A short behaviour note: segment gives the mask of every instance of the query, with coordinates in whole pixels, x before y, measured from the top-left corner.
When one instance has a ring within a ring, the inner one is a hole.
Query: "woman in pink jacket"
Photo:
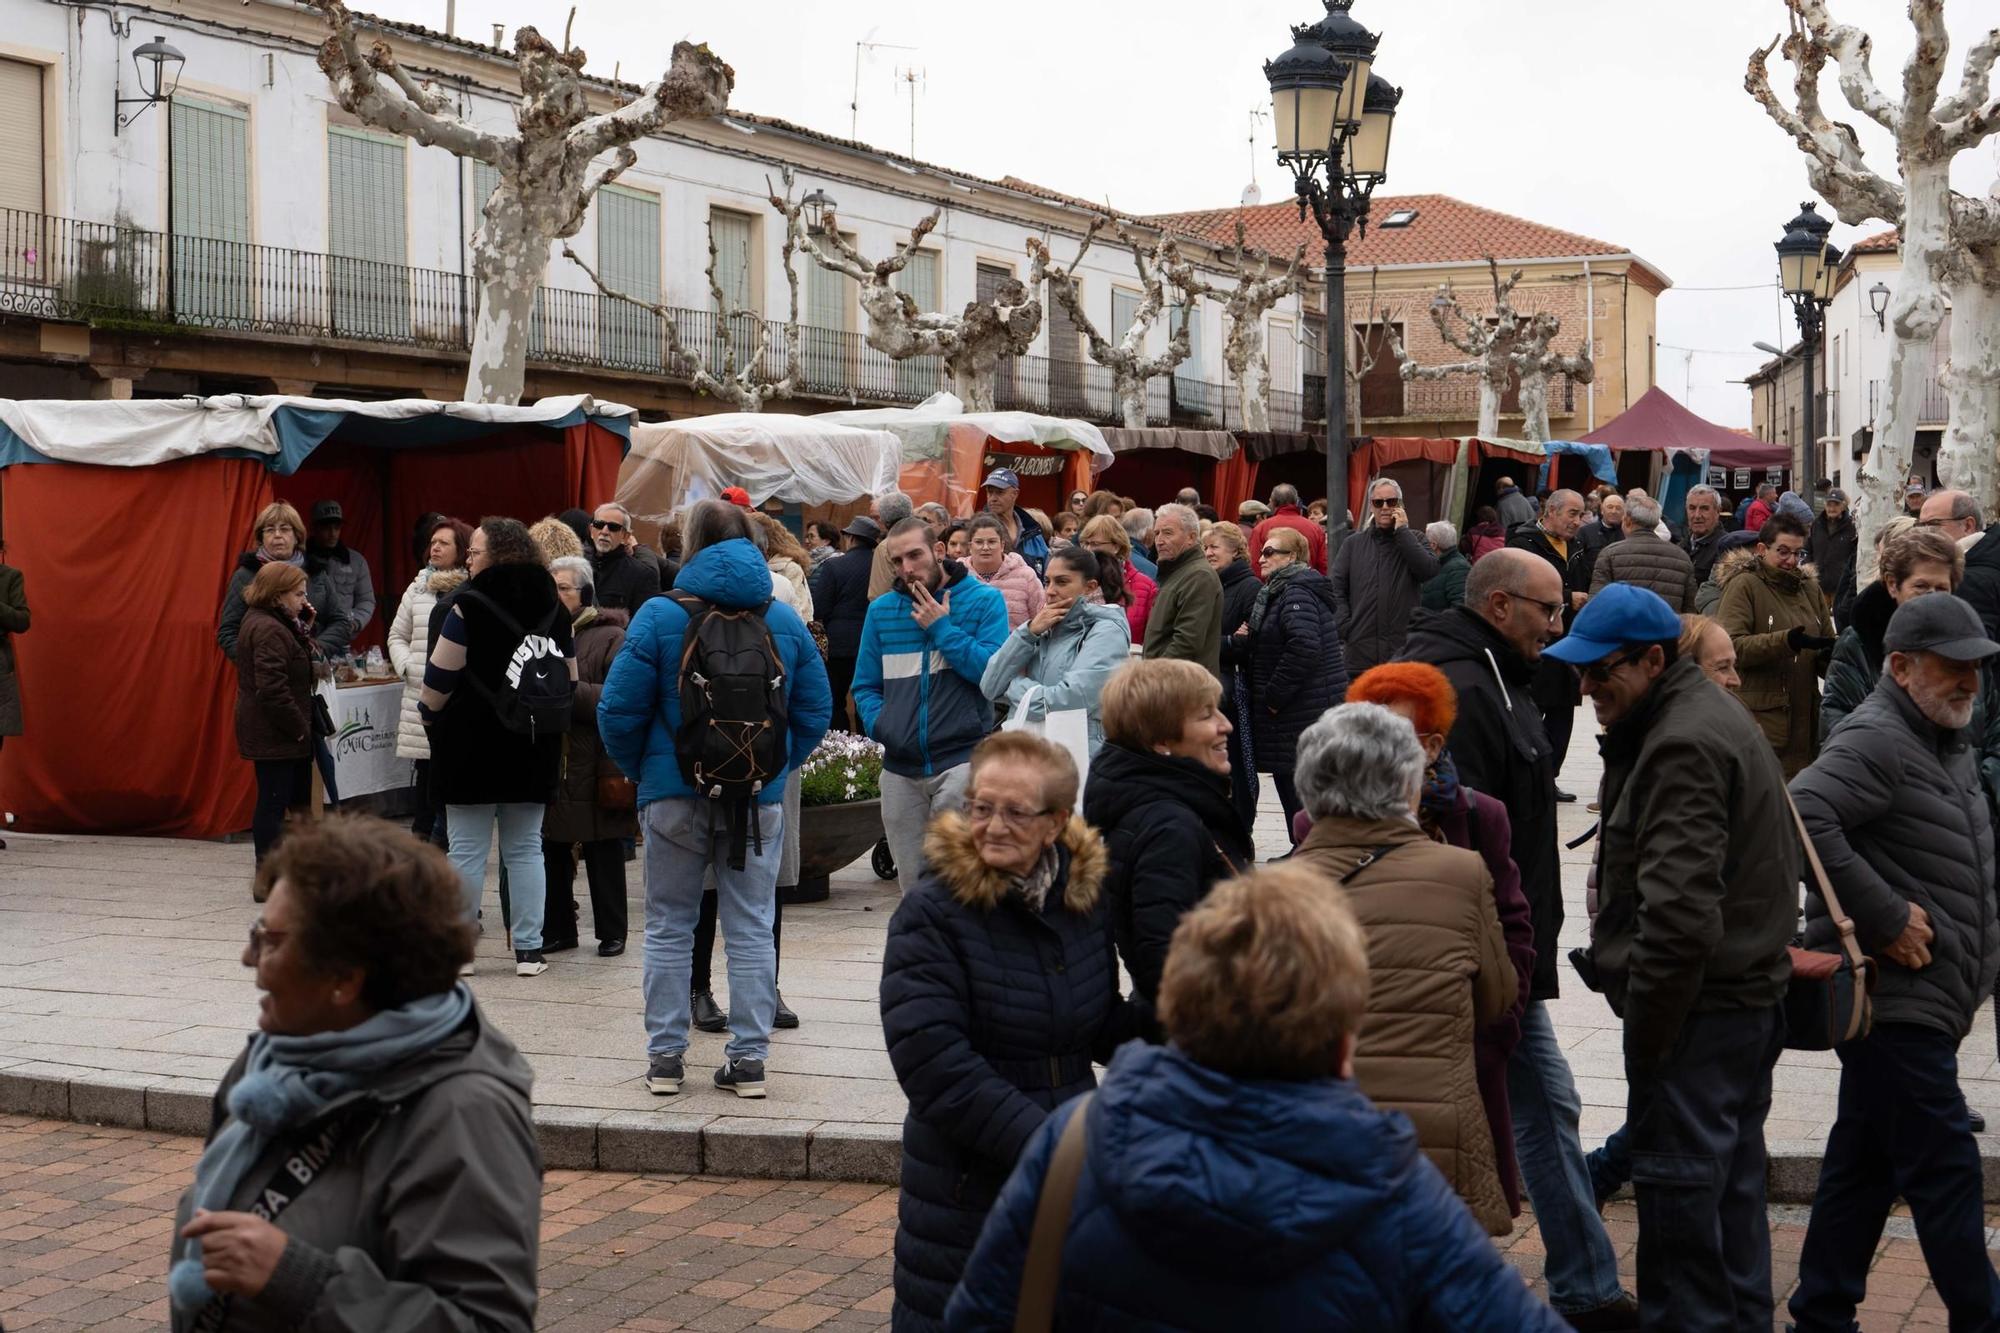
[[[1126,583],[1126,611],[1134,644],[1142,643],[1148,616],[1158,589],[1156,581],[1139,570],[1131,561],[1131,541],[1121,522],[1115,518],[1102,514],[1087,521],[1080,534],[1081,545],[1097,553],[1115,558],[1123,567]]]
[[[1020,555],[1010,550],[1004,524],[992,513],[980,513],[966,522],[965,531],[969,545],[967,563],[976,579],[1001,591],[1006,603],[1010,630],[1017,629],[1041,610],[1046,600],[1046,591],[1032,569]]]

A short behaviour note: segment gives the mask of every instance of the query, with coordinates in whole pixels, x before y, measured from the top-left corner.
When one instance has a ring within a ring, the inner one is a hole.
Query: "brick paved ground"
[[[887,1327],[895,1190],[859,1184],[757,1181],[556,1171],[545,1182],[540,1327],[553,1333],[668,1333],[679,1328],[723,1333],[752,1328],[859,1330]],[[197,1141],[142,1131],[94,1128],[17,1116],[0,1118],[0,1327],[55,1332],[157,1329],[167,1320],[163,1278],[172,1210],[200,1152]],[[1861,1324],[1866,1333],[1945,1326],[1906,1218],[1898,1218],[1875,1261]],[[1804,1226],[1803,1210],[1774,1209],[1773,1240],[1778,1282],[1789,1290]],[[1607,1223],[1630,1280],[1637,1221],[1630,1202],[1613,1203]],[[1529,1225],[1507,1243],[1507,1256],[1530,1280],[1539,1278],[1543,1258],[1538,1234]]]

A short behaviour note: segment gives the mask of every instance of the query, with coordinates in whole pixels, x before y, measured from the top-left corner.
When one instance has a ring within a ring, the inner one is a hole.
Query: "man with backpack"
[[[496,821],[507,889],[517,976],[530,977],[546,972],[541,933],[545,903],[545,872],[540,838],[545,807],[554,795],[573,702],[576,675],[570,619],[528,528],[514,519],[488,517],[474,531],[467,550],[469,581],[457,590],[432,642],[419,701],[419,716],[429,732],[433,797],[446,806],[450,857],[464,884],[468,921],[476,916],[482,898],[489,849]]]
[[[680,1091],[688,1042],[693,943],[707,872],[712,871],[728,960],[730,1037],[714,1085],[743,1097],[761,1098],[777,996],[773,925],[784,825],[785,776],[815,749],[832,715],[826,667],[805,624],[788,605],[772,599],[772,579],[745,511],[724,501],[702,501],[688,510],[683,535],[683,563],[673,592],[640,608],[602,689],[597,718],[604,747],[622,771],[637,778],[645,835],[645,927],[642,976],[649,1059],[646,1086],[658,1096]]]
[[[896,585],[870,603],[863,625],[852,689],[864,732],[885,747],[880,808],[901,891],[910,892],[919,881],[925,831],[934,813],[957,808],[965,789],[972,749],[992,727],[993,711],[980,686],[988,662],[1010,635],[1005,597],[955,560],[937,559],[925,521],[911,516],[894,525],[883,545],[896,578]]]

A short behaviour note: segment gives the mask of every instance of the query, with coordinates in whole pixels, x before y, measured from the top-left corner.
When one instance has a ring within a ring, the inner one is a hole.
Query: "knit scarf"
[[[1018,893],[1031,910],[1038,914],[1042,911],[1048,893],[1055,881],[1060,865],[1060,859],[1055,845],[1046,848],[1032,870],[1025,876],[1019,878],[1010,885],[1011,891]]]
[[[351,1029],[300,1036],[258,1034],[251,1043],[245,1072],[227,1096],[229,1118],[207,1146],[197,1164],[192,1199],[193,1209],[224,1210],[238,1186],[272,1141],[316,1118],[324,1108],[383,1070],[433,1049],[462,1026],[472,1009],[472,994],[461,981],[450,990],[379,1012]],[[199,1240],[190,1240],[186,1255],[172,1266],[169,1283],[173,1303],[184,1310],[197,1310],[216,1297],[204,1279]]]
[[[1249,619],[1249,623],[1253,633],[1260,631],[1270,605],[1281,591],[1285,583],[1300,573],[1304,566],[1295,561],[1279,568],[1266,576],[1266,580],[1257,593]]]
[[[1426,832],[1434,835],[1441,820],[1445,815],[1455,813],[1459,807],[1461,787],[1454,763],[1448,753],[1441,752],[1437,760],[1426,769],[1419,805],[1419,824]]]

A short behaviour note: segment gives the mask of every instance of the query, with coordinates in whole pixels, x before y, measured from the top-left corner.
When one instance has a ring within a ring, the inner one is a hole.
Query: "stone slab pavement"
[[[707,1082],[726,1038],[694,1032],[686,1092],[660,1099],[645,1092],[638,936],[623,958],[599,959],[590,946],[554,956],[545,976],[517,979],[498,927],[497,860],[489,880],[475,989],[483,1006],[532,1061],[545,1151],[555,1167],[695,1171],[894,1182],[904,1102],[883,1048],[876,1003],[883,936],[897,900],[894,885],[876,880],[865,860],[836,875],[831,901],[786,911],[781,987],[804,1026],[774,1034],[769,1098],[752,1102],[716,1092]],[[247,892],[253,854],[247,843],[12,834],[0,869],[0,1110],[189,1133],[206,1129],[208,1096],[255,1023],[255,988],[239,954],[256,909]],[[1808,1199],[1833,1111],[1838,1069],[1831,1054],[1787,1053],[1777,1070],[1770,1124],[1775,1198]],[[1582,1095],[1585,1138],[1599,1142],[1623,1121],[1621,1034],[1608,1006],[1563,967],[1563,997],[1550,1006]],[[1968,1100],[2000,1126],[2000,1078],[1991,1013],[1983,1010],[1960,1056]],[[1585,809],[1601,773],[1589,709],[1581,710],[1561,781],[1582,798],[1562,811],[1563,839],[1581,834],[1594,819]],[[1590,845],[1563,854],[1567,911],[1562,950],[1585,943],[1584,884]],[[1256,834],[1262,856],[1286,847],[1275,795],[1268,787]],[[2000,1200],[2000,1138],[1989,1138],[1989,1198]],[[634,925],[641,919],[639,866],[627,866]],[[726,1005],[726,972],[719,956],[714,975]]]
[[[556,1170],[544,1177],[538,1326],[550,1333],[670,1333],[674,1330],[813,1329],[839,1333],[888,1327],[896,1192],[887,1186],[839,1182],[751,1180],[677,1174]],[[174,1202],[191,1177],[201,1144],[191,1137],[0,1114],[0,1327],[44,1333],[135,1333],[167,1323],[164,1281]],[[1859,1323],[1865,1333],[1943,1327],[1946,1321],[1906,1216],[1892,1219],[1874,1260]],[[1793,1287],[1805,1220],[1802,1209],[1772,1209],[1774,1287],[1781,1301]],[[1531,1218],[1525,1216],[1503,1252],[1540,1295],[1543,1248]],[[1634,1205],[1621,1200],[1607,1209],[1607,1224],[1628,1289],[1632,1283],[1637,1227]],[[2000,1213],[1988,1213],[1989,1235]]]

